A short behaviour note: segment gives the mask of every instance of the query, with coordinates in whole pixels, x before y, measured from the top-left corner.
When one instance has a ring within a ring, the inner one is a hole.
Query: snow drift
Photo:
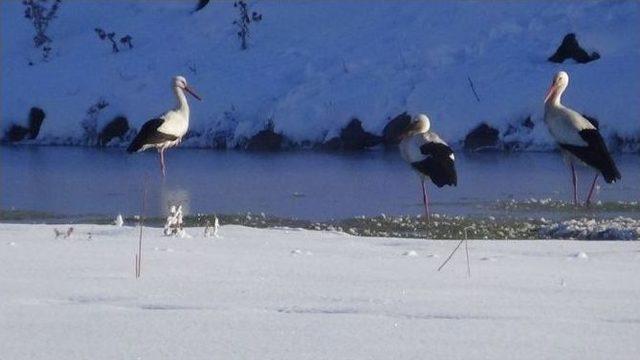
[[[640,34],[636,31],[640,16],[640,3],[632,1],[602,2],[501,2],[489,5],[484,2],[282,1],[251,1],[249,6],[263,15],[262,21],[250,25],[249,49],[241,51],[234,24],[238,11],[230,1],[215,1],[194,14],[195,1],[129,2],[120,1],[64,2],[48,30],[53,46],[48,61],[42,61],[41,51],[33,48],[33,26],[24,16],[24,5],[17,1],[2,1],[2,127],[5,132],[12,123],[24,124],[32,106],[41,107],[47,114],[36,142],[66,144],[95,144],[92,136],[116,116],[125,116],[136,130],[146,120],[168,109],[174,102],[169,86],[171,77],[181,73],[206,98],[202,103],[192,103],[191,135],[185,146],[237,146],[264,129],[272,129],[293,145],[323,143],[335,137],[355,117],[367,132],[379,135],[390,119],[404,112],[426,112],[432,117],[434,130],[453,143],[460,143],[470,131],[483,121],[500,131],[501,141],[521,144],[515,148],[542,150],[554,147],[542,121],[544,93],[554,73],[562,68],[571,74],[571,82],[564,101],[581,112],[599,118],[603,134],[616,149],[636,150],[640,136],[640,82]],[[585,65],[569,60],[560,65],[547,61],[567,33],[575,33],[587,52],[597,51],[602,57]],[[111,45],[97,36],[95,28],[129,37],[133,47],[113,54]],[[529,116],[535,126],[521,126]]]

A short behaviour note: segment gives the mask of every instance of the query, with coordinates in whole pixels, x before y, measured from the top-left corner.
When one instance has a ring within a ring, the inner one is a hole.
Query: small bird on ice
[[[596,173],[584,205],[590,204],[594,189],[600,172],[607,183],[613,183],[622,177],[616,166],[598,129],[588,120],[578,112],[565,106],[561,102],[561,97],[570,82],[567,72],[561,71],[556,74],[544,100],[545,106],[545,112],[544,119],[552,136],[560,147],[565,159],[569,164],[572,176],[573,196],[574,205],[578,205],[577,184],[577,176],[575,170],[574,163],[582,164],[595,169]]]
[[[403,159],[411,165],[413,169],[419,174],[421,181],[425,214],[429,221],[430,216],[429,207],[429,202],[425,185],[425,179],[430,179],[438,187],[442,187],[446,185],[457,186],[457,175],[454,163],[455,157],[451,148],[435,133],[430,131],[430,119],[424,114],[418,114],[400,136],[401,141],[399,145],[400,151]]]
[[[173,78],[172,87],[179,103],[176,108],[165,113],[158,118],[154,118],[146,122],[141,128],[139,132],[127,149],[129,153],[144,151],[150,148],[154,148],[158,150],[160,158],[160,164],[163,177],[166,173],[164,159],[164,152],[167,148],[175,146],[180,143],[181,139],[188,132],[190,111],[185,92],[187,92],[199,100],[201,99],[192,88],[189,87],[186,80],[183,76],[177,76]]]

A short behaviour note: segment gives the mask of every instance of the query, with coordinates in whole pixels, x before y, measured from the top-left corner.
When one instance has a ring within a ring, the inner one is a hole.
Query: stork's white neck
[[[178,104],[175,110],[183,114],[187,120],[188,122],[190,109],[183,89],[177,86],[173,88],[175,94],[178,101]]]
[[[561,102],[561,98],[566,88],[566,84],[565,86],[559,86],[551,95],[546,104],[548,106],[560,107],[562,106]]]

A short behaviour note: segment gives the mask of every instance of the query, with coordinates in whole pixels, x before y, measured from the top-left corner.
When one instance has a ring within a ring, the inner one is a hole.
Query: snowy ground
[[[219,239],[202,237],[203,229],[189,228],[190,239],[160,237],[161,228],[144,228],[143,278],[133,278],[134,251],[138,228],[76,224],[71,237],[54,239],[54,229],[67,230],[66,226],[1,224],[0,229],[0,359],[114,359],[320,359],[402,359],[449,358],[533,359],[548,358],[577,359],[633,359],[640,353],[640,279],[640,247],[637,242],[520,241],[474,241],[470,243],[472,278],[467,278],[464,252],[459,252],[442,272],[435,271],[456,242],[382,238],[360,238],[339,233],[296,230],[261,230],[237,226],[222,226]]]

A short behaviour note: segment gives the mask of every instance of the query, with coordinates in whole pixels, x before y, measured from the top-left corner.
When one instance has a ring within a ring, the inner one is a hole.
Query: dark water
[[[118,213],[128,215],[140,213],[143,183],[147,179],[147,215],[163,215],[169,203],[182,202],[188,213],[264,213],[275,216],[319,220],[359,216],[420,214],[422,209],[418,178],[401,159],[398,153],[379,151],[355,154],[329,154],[313,152],[299,152],[270,154],[186,149],[171,149],[167,155],[168,174],[164,181],[160,175],[156,152],[128,155],[121,149],[102,149],[67,147],[4,147],[0,148],[0,210],[40,211],[70,215],[90,214],[113,216]],[[569,173],[558,153],[521,153],[513,154],[491,153],[466,155],[461,153],[456,158],[460,186],[439,189],[432,185],[428,187],[434,212],[453,215],[504,215],[523,216],[564,214],[554,206],[520,200],[548,198],[565,201],[570,199]],[[640,155],[616,155],[616,159],[624,179],[615,185],[603,184],[596,199],[609,204],[603,216],[610,216],[630,210],[637,217],[640,194]],[[583,198],[594,173],[585,169],[580,172],[580,190]],[[626,202],[626,206],[618,207],[617,201]]]

